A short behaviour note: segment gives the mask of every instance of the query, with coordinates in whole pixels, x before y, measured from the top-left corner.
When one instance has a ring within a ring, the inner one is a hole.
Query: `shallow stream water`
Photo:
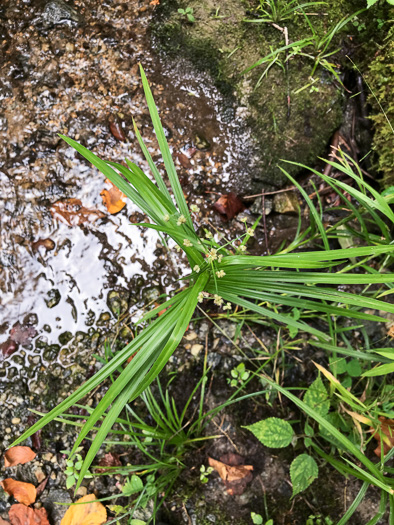
[[[131,313],[169,289],[185,268],[163,249],[155,232],[130,225],[144,219],[131,202],[117,215],[109,215],[99,194],[107,186],[103,176],[62,141],[56,134],[63,133],[79,141],[105,159],[120,161],[126,157],[146,168],[132,129],[132,116],[136,119],[154,159],[160,164],[160,156],[151,127],[138,72],[138,62],[142,63],[152,84],[152,88],[173,153],[177,159],[181,181],[190,204],[198,199],[204,201],[206,191],[228,191],[235,171],[240,172],[243,151],[249,137],[231,107],[222,100],[209,80],[184,63],[167,64],[152,48],[148,27],[154,8],[147,2],[112,2],[76,1],[72,4],[57,0],[5,0],[0,7],[0,223],[1,227],[0,244],[0,353],[2,380],[6,382],[16,376],[35,378],[34,369],[44,371],[48,360],[60,360],[52,351],[45,358],[42,349],[52,345],[67,346],[75,334],[88,332],[93,327],[116,322],[118,311]],[[63,203],[67,199],[79,199],[70,227],[59,214],[53,213],[55,203]],[[82,222],[80,205],[90,211]]]

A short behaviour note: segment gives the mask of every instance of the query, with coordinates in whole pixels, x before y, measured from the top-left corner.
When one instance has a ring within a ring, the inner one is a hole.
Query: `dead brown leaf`
[[[160,0],[151,0],[150,5],[151,5],[155,6],[160,5]]]
[[[12,505],[9,511],[9,516],[11,525],[50,525],[47,514],[45,508],[35,509],[26,506],[21,504]]]
[[[100,194],[102,198],[103,202],[110,214],[115,214],[122,210],[126,204],[126,198],[125,194],[121,191],[107,179],[104,181],[112,186],[109,190],[103,189]]]
[[[80,499],[75,503],[84,503],[86,504],[73,505],[69,507],[62,520],[60,525],[102,525],[107,519],[107,513],[105,507],[99,502],[97,502],[94,494],[89,494]]]
[[[0,483],[4,490],[8,494],[14,497],[18,501],[23,504],[28,506],[35,502],[36,498],[36,490],[35,486],[29,483],[22,482],[15,480],[11,478],[8,478],[0,482]]]
[[[62,201],[58,201],[53,204],[50,209],[53,218],[70,226],[79,226],[87,222],[92,223],[101,218],[106,216],[100,211],[92,209],[88,209],[84,207],[79,199],[70,198]]]
[[[10,525],[10,522],[5,520],[4,519],[0,517],[0,525]]]
[[[112,116],[109,122],[109,125],[111,133],[117,140],[122,141],[126,141],[126,137],[120,121],[115,117]]]
[[[381,455],[381,442],[383,441],[384,450],[383,451],[385,456],[394,446],[394,420],[386,418],[382,416],[378,418],[381,424],[380,429],[377,430],[371,428],[372,431],[374,431],[373,437],[379,442],[378,447],[373,451],[380,459]],[[379,430],[380,430],[382,434],[382,441],[380,436]]]
[[[227,220],[233,219],[236,215],[244,210],[245,206],[236,194],[231,191],[230,193],[222,195],[215,203],[213,206],[214,210],[223,216],[225,216]]]
[[[105,454],[103,458],[99,461],[98,465],[106,468],[98,468],[97,467],[96,472],[105,472],[107,469],[107,467],[112,467],[121,466],[122,464],[118,455],[110,452],[106,454]],[[133,358],[135,354],[128,359],[128,363]]]
[[[208,459],[209,465],[216,470],[226,486],[227,492],[231,495],[239,495],[243,493],[247,485],[253,478],[252,472],[253,470],[253,466],[249,465],[240,464],[244,459],[235,454],[232,454],[233,458],[228,455],[222,458],[227,460],[232,459],[235,465],[230,465],[214,459],[210,457]]]
[[[32,460],[36,457],[36,453],[29,447],[25,446],[16,446],[9,449],[5,452],[4,459],[5,467],[11,467],[15,466],[19,464],[24,464]]]

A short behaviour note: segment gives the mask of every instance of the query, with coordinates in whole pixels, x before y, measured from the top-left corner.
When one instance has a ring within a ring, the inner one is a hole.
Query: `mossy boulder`
[[[392,26],[388,32],[385,39],[376,52],[374,59],[370,63],[367,78],[372,91],[369,100],[372,107],[372,113],[371,118],[374,124],[375,132],[373,142],[373,146],[377,167],[382,174],[383,180],[383,186],[388,187],[394,185],[394,91],[393,87],[394,77],[394,26]],[[390,9],[390,19],[394,19],[394,9]]]
[[[262,65],[243,75],[244,70],[275,49],[285,45],[283,32],[269,24],[246,23],[245,19],[254,17],[248,4],[239,0],[197,0],[163,1],[162,18],[156,25],[154,30],[159,47],[172,56],[182,56],[192,61],[198,69],[210,72],[218,89],[233,101],[237,116],[241,116],[250,128],[257,155],[251,162],[249,189],[259,189],[263,186],[279,187],[287,180],[276,164],[282,159],[305,164],[314,163],[317,157],[323,154],[334,131],[339,127],[342,118],[343,90],[330,73],[320,69],[315,72],[313,81],[311,77],[313,63],[311,59],[298,56],[289,60],[285,67],[285,54],[271,67],[257,89],[256,84],[268,64]],[[295,16],[293,20],[287,21],[290,42],[311,36],[311,32],[303,16]],[[339,20],[340,15],[336,12],[335,16],[315,17],[318,28],[323,34],[331,24]],[[178,13],[177,8],[192,7],[195,20],[192,24],[186,17]],[[293,175],[301,170],[298,166],[281,164]],[[338,12],[342,10],[342,4],[338,2]]]

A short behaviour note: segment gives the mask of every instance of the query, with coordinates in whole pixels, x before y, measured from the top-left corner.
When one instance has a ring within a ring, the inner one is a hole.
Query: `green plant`
[[[332,341],[332,335],[278,310],[279,305],[322,312],[329,316],[381,321],[382,317],[361,310],[365,308],[394,312],[394,306],[371,297],[337,290],[338,285],[394,283],[393,275],[389,273],[351,273],[353,266],[346,261],[360,257],[368,259],[393,252],[394,247],[380,239],[376,242],[370,235],[371,245],[331,251],[325,231],[321,229],[319,215],[311,208],[313,218],[322,236],[325,249],[295,254],[289,253],[262,257],[243,255],[245,244],[254,233],[253,228],[247,228],[241,238],[221,244],[210,238],[199,238],[194,229],[192,218],[182,190],[146,76],[141,67],[142,81],[150,113],[173,194],[172,197],[136,127],[136,136],[152,172],[156,184],[133,163],[127,160],[127,167],[117,163],[103,161],[83,146],[70,138],[62,136],[65,141],[95,166],[139,207],[151,220],[143,226],[159,231],[164,238],[171,238],[184,253],[190,265],[190,273],[184,280],[184,286],[165,302],[146,313],[137,325],[142,327],[133,340],[120,351],[93,376],[65,400],[43,417],[13,443],[18,444],[51,421],[63,414],[91,391],[117,372],[117,377],[96,407],[90,411],[72,450],[72,455],[93,429],[97,432],[82,465],[77,483],[78,487],[101,446],[125,407],[143,393],[162,370],[181,340],[198,304],[209,297],[216,306],[230,309],[235,304],[277,324],[292,327],[315,336],[318,341]],[[364,195],[365,187],[360,181],[361,190],[350,189],[373,208],[378,208],[393,222],[394,215],[384,197],[374,192],[372,198]],[[357,177],[348,166],[347,172],[352,178]]]
[[[214,469],[211,467],[207,467],[206,469],[205,465],[201,465],[200,470],[200,479],[201,483],[205,484],[208,482],[208,478],[211,473],[212,473]]]
[[[272,23],[279,24],[289,19],[294,15],[296,11],[300,10],[304,7],[310,7],[321,4],[325,4],[327,2],[308,2],[300,4],[299,5],[298,0],[260,0],[260,4],[256,10],[257,19],[245,19],[244,22],[259,23]]]
[[[337,71],[337,65],[328,59],[337,53],[340,49],[329,49],[334,38],[346,25],[357,17],[357,16],[365,10],[359,10],[351,15],[343,18],[334,26],[322,36],[319,33],[314,27],[309,17],[304,13],[305,18],[312,34],[310,37],[295,41],[273,50],[268,54],[244,70],[241,74],[245,74],[262,65],[268,64],[263,75],[261,75],[257,83],[256,88],[259,84],[263,76],[267,73],[269,68],[275,63],[282,65],[288,62],[294,57],[304,57],[313,62],[311,77],[314,75],[318,67],[321,67],[329,72],[342,86],[342,82]],[[280,61],[279,57],[284,57]],[[299,8],[303,11],[302,7]]]
[[[266,446],[273,448],[280,448],[287,447],[292,441],[294,437],[294,432],[289,422],[278,418],[272,417],[257,422],[251,425],[245,427],[253,433],[258,440]],[[299,493],[307,489],[312,482],[318,477],[318,467],[316,461],[309,455],[304,453],[297,456],[292,462],[290,468],[290,476],[293,487],[293,497]]]
[[[66,479],[66,484],[67,490],[74,486],[78,479],[83,463],[83,458],[80,453],[84,448],[79,446],[74,455],[67,459],[66,463],[67,467],[65,471]],[[85,475],[85,478],[92,478],[92,475],[88,470]],[[63,449],[62,453],[69,456],[71,451],[64,451]]]
[[[186,9],[180,8],[178,9],[178,13],[186,18],[189,22],[193,23],[195,22],[195,18],[193,14],[193,8],[189,7],[186,7]]]
[[[230,386],[235,388],[242,384],[249,378],[250,374],[251,373],[247,371],[245,367],[245,363],[241,363],[231,370],[231,373],[232,379],[228,378],[227,381]]]

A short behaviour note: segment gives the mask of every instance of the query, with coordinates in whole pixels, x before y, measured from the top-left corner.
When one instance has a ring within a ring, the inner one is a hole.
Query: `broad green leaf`
[[[127,496],[130,496],[138,492],[142,491],[143,487],[143,483],[140,477],[135,474],[133,474],[130,479],[129,477],[122,488],[122,493]]]
[[[367,0],[367,8],[370,8],[371,7],[379,1],[377,0]]]
[[[340,358],[336,357],[330,357],[329,360],[330,368],[334,374],[334,375],[338,375],[343,374],[347,371],[347,363],[345,358],[341,357]]]
[[[313,409],[321,415],[324,416],[328,414],[330,407],[330,402],[328,398],[327,390],[320,377],[318,377],[309,387],[304,396],[304,402]]]
[[[348,374],[352,377],[359,377],[362,373],[362,368],[358,360],[354,359],[347,363],[347,368],[346,370]]]
[[[318,466],[316,462],[312,457],[307,454],[301,454],[295,458],[291,464],[290,469],[290,476],[293,487],[293,497],[303,491],[307,489],[311,484],[318,476]]]
[[[243,427],[251,431],[259,441],[269,448],[283,448],[287,446],[291,443],[294,433],[290,424],[286,421],[275,417],[271,417],[257,422],[251,425]]]

